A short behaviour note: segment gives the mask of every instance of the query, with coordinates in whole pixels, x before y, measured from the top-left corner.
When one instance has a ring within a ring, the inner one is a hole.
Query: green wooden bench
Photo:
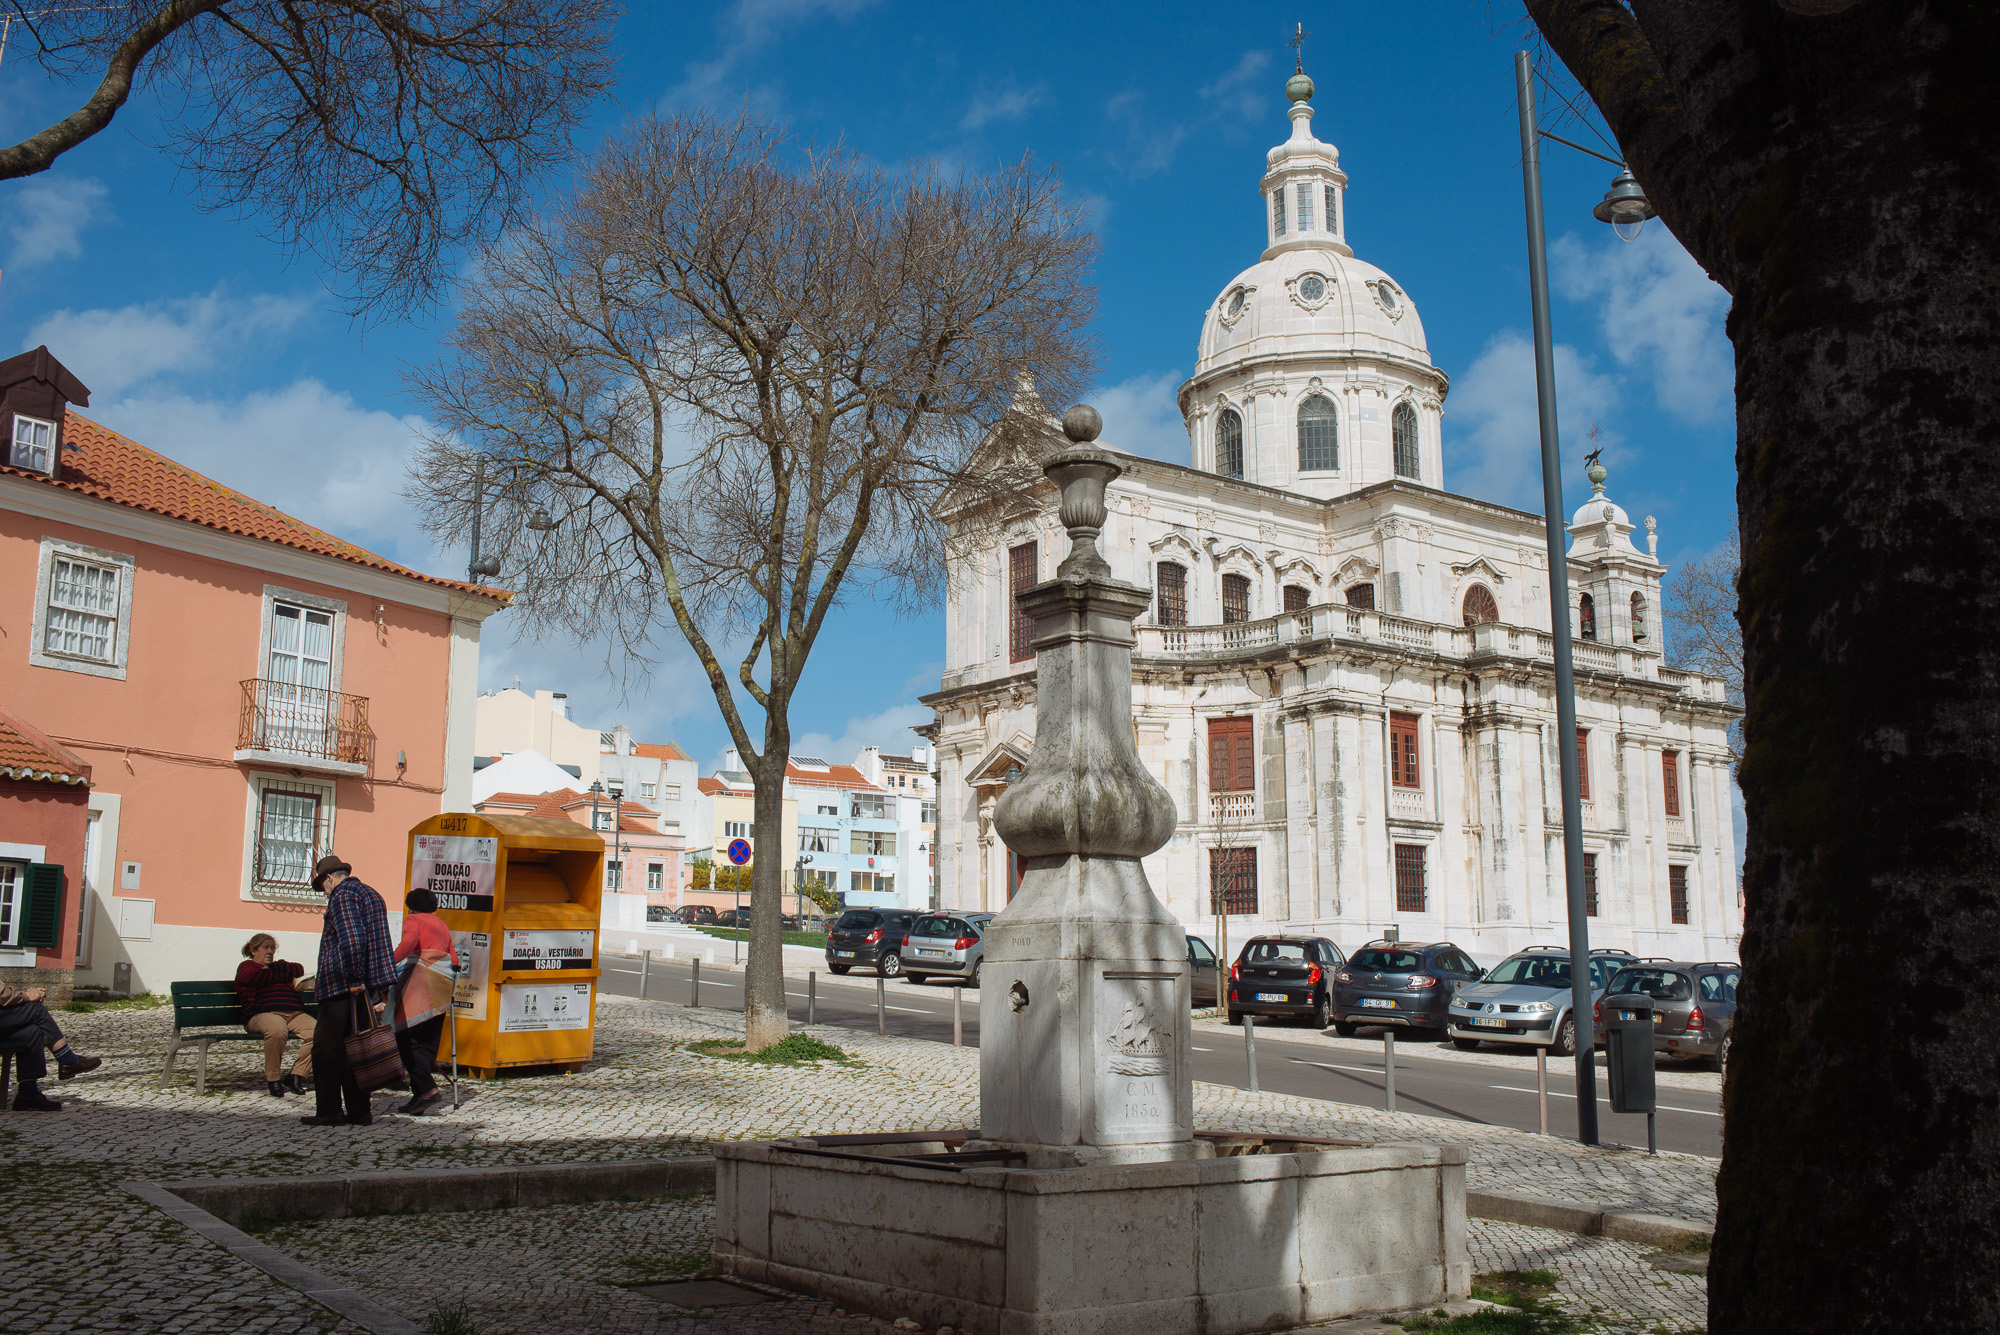
[[[166,1054],[160,1088],[165,1089],[172,1074],[177,1054],[184,1047],[193,1046],[198,1049],[196,1094],[205,1094],[206,1065],[209,1048],[217,1042],[240,1041],[262,1044],[263,1038],[244,1029],[241,1003],[233,982],[175,981],[170,986],[174,1011],[172,1036]],[[317,1018],[316,998],[302,991],[300,999],[307,1013]]]

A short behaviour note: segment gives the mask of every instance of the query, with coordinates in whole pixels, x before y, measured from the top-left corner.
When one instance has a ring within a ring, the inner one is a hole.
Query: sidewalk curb
[[[1670,1249],[1709,1246],[1713,1235],[1712,1226],[1595,1203],[1563,1200],[1516,1193],[1467,1190],[1467,1215]]]

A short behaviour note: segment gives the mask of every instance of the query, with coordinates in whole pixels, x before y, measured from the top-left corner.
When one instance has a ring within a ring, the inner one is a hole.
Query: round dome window
[[[1232,296],[1227,307],[1227,314],[1232,318],[1240,314],[1245,304],[1247,294],[1239,288]]]
[[[1393,315],[1397,312],[1400,304],[1396,290],[1389,283],[1384,282],[1378,284],[1376,289],[1380,300],[1385,309]]]
[[[1300,281],[1299,289],[1302,299],[1310,304],[1322,301],[1326,294],[1326,283],[1319,275],[1307,275]]]

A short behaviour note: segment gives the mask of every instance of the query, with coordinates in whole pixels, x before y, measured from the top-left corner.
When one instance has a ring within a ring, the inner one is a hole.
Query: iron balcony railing
[[[369,766],[373,762],[374,738],[369,723],[367,698],[324,689],[265,679],[242,680],[242,698],[237,748],[316,761]]]

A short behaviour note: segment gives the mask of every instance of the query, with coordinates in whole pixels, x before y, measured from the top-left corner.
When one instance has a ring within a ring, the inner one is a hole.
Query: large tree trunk
[[[1673,230],[1735,296],[1728,329],[1736,350],[1747,730],[1741,780],[1748,810],[1744,978],[1728,1077],[1717,1239],[1710,1266],[1711,1332],[2000,1331],[2000,1037],[1990,1017],[2000,963],[2000,813],[1985,797],[2000,749],[2000,158],[1994,89],[2000,7],[1969,3],[1734,3],[1634,0],[1629,14],[1605,0],[1528,0],[1543,33],[1596,99]]]
[[[746,1050],[756,1051],[785,1039],[790,1031],[782,952],[783,866],[784,859],[782,807],[785,771],[788,759],[788,738],[773,740],[768,729],[766,750],[753,773],[755,853],[751,866],[751,928],[746,959],[745,988]]]

